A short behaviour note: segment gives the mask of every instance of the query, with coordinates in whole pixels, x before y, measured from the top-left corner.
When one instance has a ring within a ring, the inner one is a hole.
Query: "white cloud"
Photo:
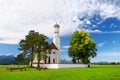
[[[97,29],[93,30],[89,29],[80,29],[78,30],[83,30],[90,33],[105,33],[103,32],[102,31]]]
[[[120,33],[120,31],[102,31],[97,29],[93,30],[87,29],[82,29],[84,30],[91,33],[103,33],[101,34],[105,33],[103,34],[108,33]]]
[[[87,20],[86,23],[90,25],[91,24],[90,20]]]
[[[91,24],[91,21],[90,23],[89,18],[96,14],[96,11],[99,12],[101,17],[105,19],[111,17],[115,17],[119,19],[120,19],[120,6],[116,4],[120,1],[118,0],[116,0],[112,2],[108,1],[104,2],[106,0],[58,0],[60,1],[56,0],[0,0],[0,38],[3,40],[0,40],[0,43],[18,43],[20,39],[24,38],[24,37],[28,32],[29,30],[33,29],[40,32],[41,33],[43,33],[50,37],[52,37],[53,30],[52,26],[57,22],[59,23],[61,27],[60,30],[60,34],[61,36],[65,35],[70,34],[79,27],[77,26],[80,25],[84,25],[83,21],[78,19],[86,16],[86,18],[88,18],[87,24]],[[98,32],[97,30],[96,32]]]
[[[62,46],[62,48],[64,48],[68,49],[70,46]]]
[[[104,41],[105,42],[98,43],[97,46],[102,47],[104,46],[106,42]]]

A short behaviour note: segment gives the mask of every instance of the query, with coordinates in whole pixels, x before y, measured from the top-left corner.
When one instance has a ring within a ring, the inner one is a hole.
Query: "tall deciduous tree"
[[[78,64],[80,60],[82,63],[89,63],[90,61],[90,57],[95,57],[96,55],[96,50],[97,52],[96,45],[95,41],[90,38],[90,34],[89,33],[84,31],[85,30],[81,30],[79,31],[75,31],[72,35],[70,42],[70,47],[68,49],[68,55],[74,59],[72,60],[74,64],[75,63],[78,62]]]

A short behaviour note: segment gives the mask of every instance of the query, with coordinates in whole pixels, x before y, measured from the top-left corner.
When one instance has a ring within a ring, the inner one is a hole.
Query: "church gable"
[[[49,44],[50,48],[53,49],[57,49],[58,51],[58,49],[53,42]]]

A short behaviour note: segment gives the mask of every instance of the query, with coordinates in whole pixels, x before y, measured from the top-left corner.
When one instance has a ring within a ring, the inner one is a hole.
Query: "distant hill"
[[[15,57],[12,55],[1,55],[0,58],[0,64],[14,64],[15,62]]]

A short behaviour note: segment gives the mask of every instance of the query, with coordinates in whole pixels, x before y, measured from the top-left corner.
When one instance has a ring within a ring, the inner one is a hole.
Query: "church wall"
[[[47,50],[47,56],[46,63],[59,63],[58,55],[59,57],[58,53],[59,54],[57,49],[51,49],[50,54]],[[37,63],[38,62],[37,59],[37,54],[36,54],[34,59],[33,62],[33,63]],[[43,60],[39,61],[42,63],[45,63],[45,61]],[[50,56],[50,60],[49,62],[49,58]],[[53,61],[53,59],[54,59],[54,60]]]
[[[37,53],[34,58],[33,62],[37,62]]]
[[[48,58],[47,59],[47,63],[49,63],[49,56],[50,58],[50,63],[58,63],[57,57],[58,55],[58,50],[54,49],[52,49],[50,53],[47,54]],[[53,59],[54,59],[54,60],[53,61]]]
[[[88,64],[40,64],[41,67],[54,68],[58,69],[59,68],[84,68],[88,67]],[[37,64],[33,64],[34,67],[37,67]]]

